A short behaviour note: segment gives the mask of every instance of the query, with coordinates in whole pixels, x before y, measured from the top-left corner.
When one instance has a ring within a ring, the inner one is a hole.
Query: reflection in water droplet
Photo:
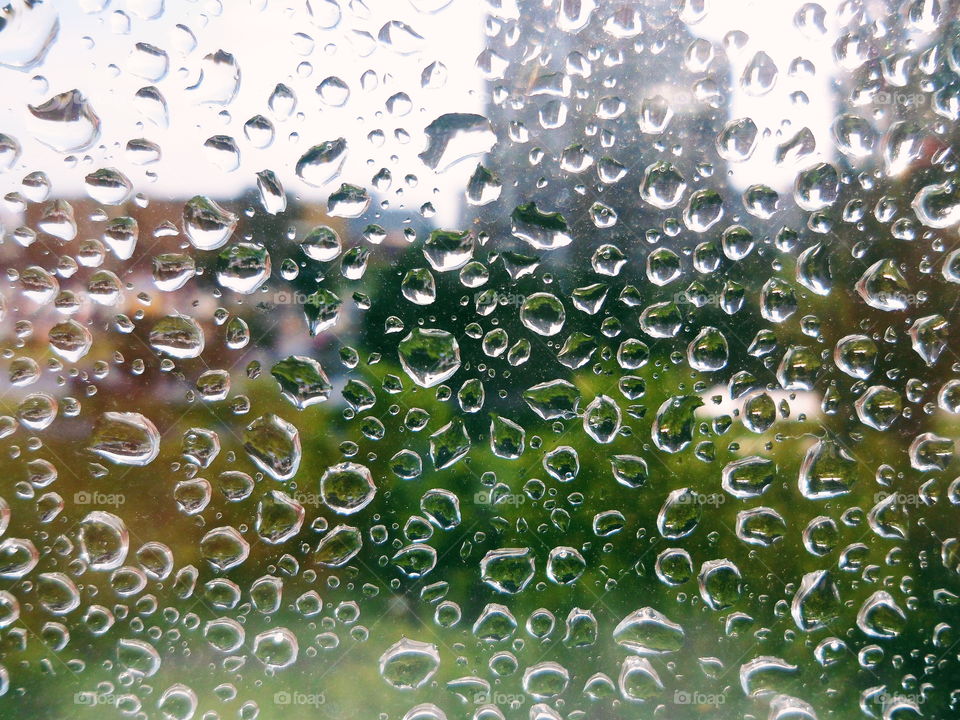
[[[449,113],[438,117],[424,129],[427,140],[426,148],[419,156],[425,165],[436,172],[443,172],[462,160],[489,152],[496,142],[496,137],[491,128],[489,120],[482,115],[463,113]]]
[[[302,456],[298,429],[295,426],[273,414],[259,417],[246,427],[243,434],[244,447],[253,462],[262,470],[277,480],[289,480],[296,475]]]
[[[238,92],[241,78],[239,65],[234,55],[223,50],[219,50],[206,55],[201,62],[200,73],[197,83],[190,89],[195,93],[199,102],[218,105],[225,105],[230,103]]]
[[[343,137],[338,139],[324,142],[314,146],[301,156],[296,165],[296,173],[304,182],[315,187],[320,187],[331,181],[338,176],[345,160],[347,149],[347,142]]]
[[[425,329],[415,328],[398,344],[398,354],[401,365],[411,379],[422,387],[433,387],[453,376],[461,366],[459,345],[454,337],[448,332],[437,329]]]
[[[155,425],[142,414],[131,412],[106,412],[98,420],[94,429],[90,446],[90,451],[117,464],[143,466],[150,464],[158,455],[160,447],[160,434]]]
[[[30,124],[35,137],[43,143],[60,152],[78,152],[89,148],[98,140],[100,133],[100,120],[90,104],[79,90],[74,89],[55,96],[39,106],[27,105],[34,121]]]

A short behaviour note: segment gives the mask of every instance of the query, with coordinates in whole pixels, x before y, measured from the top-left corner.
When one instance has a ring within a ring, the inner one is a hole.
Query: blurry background
[[[80,717],[93,711],[149,717],[335,717],[740,718],[952,717],[957,698],[957,361],[952,337],[957,297],[955,122],[960,115],[953,3],[516,2],[454,0],[251,2],[12,2],[0,26],[2,243],[3,487],[0,491],[0,702],[5,717]],[[421,387],[401,364],[399,345],[417,327],[443,330],[458,340],[460,367],[436,387]],[[301,453],[294,479],[274,479],[250,458],[258,420],[274,414],[297,428]],[[321,497],[320,476],[346,460],[369,468],[377,496],[355,515],[341,516]],[[143,449],[143,436],[104,436],[104,413],[139,413],[154,426],[156,458],[142,466],[114,462],[90,448]],[[300,409],[280,392],[290,355],[318,361],[329,383],[326,400]],[[317,548],[343,524],[359,531],[363,548],[340,567],[325,565]],[[530,295],[550,292],[566,311],[559,334],[537,332]],[[393,667],[382,660],[405,638],[430,645],[440,664],[433,675],[415,654]],[[238,546],[209,532],[231,527],[250,554],[223,571],[212,563]],[[508,547],[522,560],[490,575],[480,561]],[[549,411],[529,390],[562,379]],[[616,627],[643,607],[668,619]],[[729,476],[739,467],[760,492],[735,491]],[[465,452],[449,466],[438,457],[442,440]],[[292,532],[271,544],[271,526]],[[97,569],[97,551],[117,562]]]

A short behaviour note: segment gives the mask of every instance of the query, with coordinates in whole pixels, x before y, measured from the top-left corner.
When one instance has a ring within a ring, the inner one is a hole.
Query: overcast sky
[[[61,32],[41,65],[25,71],[0,68],[4,90],[0,131],[16,138],[24,148],[19,166],[0,176],[0,191],[17,190],[24,174],[41,168],[52,178],[55,196],[70,197],[83,193],[83,176],[100,167],[117,167],[133,181],[136,190],[154,198],[178,198],[200,193],[229,198],[254,184],[256,171],[273,169],[288,190],[311,200],[323,199],[343,181],[369,187],[371,177],[382,167],[390,168],[395,178],[391,196],[409,172],[419,175],[418,187],[404,191],[405,207],[418,208],[439,186],[447,197],[453,187],[462,188],[473,166],[468,162],[447,172],[459,180],[450,182],[423,167],[416,156],[424,147],[423,128],[440,113],[483,111],[482,82],[472,66],[483,47],[483,4],[474,0],[378,0],[364,6],[344,1],[336,27],[329,27],[339,13],[325,0],[295,0],[165,1],[164,13],[150,20],[156,0],[115,0],[100,12],[84,13],[80,8],[103,4],[101,0],[56,3]],[[39,105],[56,94],[76,88],[89,99],[102,124],[100,140],[74,163],[36,140],[27,104]],[[310,146],[345,136],[350,148],[341,177],[325,188],[313,188],[295,178],[295,162]],[[234,54],[241,69],[241,83],[235,99],[226,105],[204,103],[204,84],[194,91],[205,56],[220,49]],[[241,166],[231,173],[221,169],[202,150],[207,137],[217,134],[234,136],[241,153]],[[133,101],[137,90],[151,84],[161,90],[169,109],[169,127],[160,127],[142,113]],[[266,116],[276,126],[276,138],[271,147],[259,150],[244,138],[243,124],[256,113]],[[145,42],[164,50],[169,58],[169,72],[158,82],[135,74],[149,69],[134,47]],[[163,160],[148,166],[133,165],[124,152],[129,139],[143,137],[160,145]],[[268,109],[268,97],[279,82],[291,87],[298,97],[297,110],[286,120]],[[343,80],[351,96],[341,108],[324,103],[314,89],[329,76]],[[376,40],[385,23],[396,20],[406,24],[426,40],[418,41],[399,32],[398,50]],[[421,71],[436,60],[446,65],[448,77],[442,88],[421,89]],[[396,117],[386,110],[386,100],[401,91],[412,101],[408,114]],[[360,77],[372,69],[376,89],[362,90]],[[383,146],[372,145],[366,136],[377,129],[385,135]],[[194,48],[189,36],[176,26],[186,26],[197,40]],[[458,202],[436,202],[438,209]],[[398,129],[409,136],[396,140]]]
[[[78,0],[55,2],[61,30],[42,64],[24,71],[0,67],[3,88],[0,131],[17,138],[24,150],[19,165],[0,177],[0,192],[16,191],[24,174],[41,168],[52,178],[56,197],[81,195],[84,175],[101,167],[117,167],[133,181],[136,191],[158,199],[178,199],[201,193],[228,199],[254,184],[256,171],[274,170],[287,190],[309,201],[323,200],[344,181],[371,188],[371,177],[383,166],[393,171],[394,185],[385,195],[393,207],[415,211],[424,201],[434,201],[440,223],[457,221],[464,185],[476,161],[462,162],[438,176],[415,157],[425,147],[423,128],[444,112],[483,112],[485,84],[474,63],[484,46],[484,14],[491,6],[479,0],[367,0],[367,4],[341,0],[338,8],[327,0],[165,0],[163,13],[153,17],[162,0]],[[760,128],[772,131],[748,162],[731,165],[728,181],[740,189],[759,181],[788,192],[799,168],[774,164],[775,147],[807,126],[817,139],[817,153],[803,163],[833,158],[830,126],[835,116],[837,97],[830,85],[838,71],[831,51],[839,33],[835,17],[838,0],[821,0],[826,19],[823,31],[797,32],[793,21],[801,2],[712,0],[704,17],[690,28],[697,35],[712,41],[719,55],[729,32],[739,29],[747,38],[741,50],[729,52],[734,80],[723,78],[727,116],[752,117]],[[37,141],[28,107],[74,87],[88,97],[102,124],[99,142],[73,159]],[[342,174],[325,187],[312,188],[295,177],[295,162],[310,146],[343,135],[350,146]],[[207,103],[209,77],[194,91],[205,57],[220,50],[235,55],[242,79],[235,99],[227,105]],[[779,70],[776,83],[769,93],[754,97],[743,91],[738,81],[745,67],[760,49],[768,53]],[[202,145],[216,133],[234,137],[240,149],[241,167],[230,172],[216,165]],[[169,127],[160,127],[133,102],[137,90],[150,84],[159,88],[169,107]],[[276,125],[276,137],[271,147],[258,149],[244,137],[243,123],[260,113]],[[123,149],[132,138],[146,138],[161,146],[162,161],[142,167],[131,163]],[[297,94],[297,110],[286,119],[271,111],[266,102],[277,83],[288,85]],[[170,68],[161,80],[150,79],[150,59],[135,50],[136,43],[148,43],[166,52]],[[343,80],[350,97],[339,108],[323,100],[314,89],[328,77]],[[443,87],[421,88],[422,70],[437,61],[448,69]],[[813,76],[790,77],[790,62],[802,56],[817,70]],[[376,39],[390,20],[406,24],[421,40],[394,25],[394,46]],[[387,110],[387,99],[401,92],[409,96],[410,107]],[[790,98],[803,90],[809,104],[799,107]],[[361,76],[368,71],[376,87],[361,88]],[[382,131],[383,144],[370,143],[369,133]],[[416,188],[403,182],[407,174],[417,175]]]

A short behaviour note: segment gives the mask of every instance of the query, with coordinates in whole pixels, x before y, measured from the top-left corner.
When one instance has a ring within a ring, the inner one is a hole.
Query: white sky
[[[466,161],[437,176],[415,157],[424,147],[423,127],[445,112],[483,112],[482,80],[472,66],[483,47],[483,4],[477,0],[367,0],[366,6],[341,0],[342,16],[336,27],[326,29],[310,18],[305,0],[166,0],[164,12],[156,19],[143,18],[159,0],[115,0],[98,12],[86,13],[79,8],[102,4],[105,0],[55,0],[62,30],[43,63],[26,71],[0,68],[4,91],[0,114],[0,131],[17,138],[24,150],[18,165],[0,176],[0,192],[18,191],[21,178],[31,170],[44,170],[51,177],[55,196],[68,197],[83,193],[83,176],[100,167],[116,167],[129,177],[136,190],[156,199],[204,194],[229,198],[255,183],[255,173],[268,168],[277,174],[287,191],[320,202],[343,181],[370,188],[370,178],[383,166],[393,172],[392,206],[413,209],[432,199],[438,210],[456,213],[466,180],[475,165]],[[102,121],[100,141],[74,164],[34,139],[28,107],[74,87],[84,92]],[[203,57],[220,49],[235,54],[241,70],[240,92],[228,106],[198,105],[196,93],[187,90],[197,79]],[[312,188],[295,177],[296,160],[312,145],[345,135],[350,149],[341,175],[324,188]],[[394,19],[405,23],[423,37],[420,50],[404,55],[384,45],[357,37],[352,31],[364,31],[376,38],[383,24]],[[166,51],[170,61],[168,74],[157,83],[134,75],[130,55],[137,42],[147,42]],[[156,84],[168,102],[170,125],[163,129],[144,117],[132,102],[138,88]],[[213,134],[233,135],[241,151],[241,166],[227,173],[212,163],[201,146]],[[277,128],[273,146],[258,151],[243,135],[243,124],[256,113],[268,117]],[[139,167],[127,161],[124,149],[128,140],[142,137],[159,144],[163,154],[161,162]],[[324,105],[314,88],[329,75],[341,78],[350,88],[350,101],[341,108]],[[267,101],[277,82],[291,87],[298,97],[298,110],[283,121],[268,110]],[[436,60],[447,66],[448,82],[440,89],[421,89],[421,70]],[[404,117],[392,116],[385,108],[385,99],[402,90],[412,99],[412,110]],[[377,74],[378,88],[362,91],[359,77],[370,68]],[[419,183],[398,199],[395,194],[408,172],[418,175]],[[177,25],[186,25],[196,37],[196,48],[187,52]],[[366,138],[375,129],[383,130],[387,142],[376,148]],[[331,8],[322,0],[310,0],[318,18]],[[397,128],[410,134],[406,143],[394,138]]]
[[[764,183],[782,193],[791,190],[798,170],[820,161],[830,162],[835,152],[830,127],[837,113],[836,96],[830,85],[836,72],[832,49],[839,34],[836,19],[837,0],[818,0],[826,12],[825,33],[821,35],[801,33],[794,25],[794,15],[804,3],[784,0],[712,0],[705,18],[691,28],[694,33],[713,42],[719,53],[729,32],[737,30],[748,35],[748,41],[739,52],[730,54],[734,81],[723,91],[729,95],[727,106],[729,118],[752,117],[761,134],[760,141],[752,157],[745,162],[728,164],[729,180],[739,191],[754,183]],[[755,98],[744,91],[739,82],[744,69],[758,51],[766,51],[778,68],[777,84],[766,94]],[[802,127],[808,127],[815,137],[817,147],[814,155],[803,160],[800,166],[788,164],[779,167],[774,159],[777,146],[791,139]],[[816,75],[799,78],[790,77],[788,72],[792,61],[799,56],[808,60],[816,67]],[[805,106],[796,106],[789,97],[797,90],[804,92],[810,102]],[[771,130],[767,137],[762,137],[765,129]]]
[[[423,127],[445,112],[483,112],[485,84],[473,64],[484,46],[484,15],[491,7],[479,0],[339,0],[343,16],[334,28],[322,19],[331,7],[326,0],[165,0],[165,10],[156,20],[145,17],[160,0],[52,0],[60,15],[61,33],[42,65],[24,72],[0,67],[4,104],[0,104],[0,131],[18,138],[24,150],[18,167],[0,176],[1,193],[17,190],[24,174],[41,168],[51,176],[57,197],[81,195],[83,176],[99,167],[117,167],[151,198],[181,198],[198,193],[226,199],[253,185],[256,171],[273,169],[287,190],[311,201],[321,201],[344,180],[372,190],[370,179],[383,166],[393,171],[390,205],[413,211],[430,199],[439,211],[438,222],[456,222],[466,180],[476,163],[465,161],[438,175],[415,158],[425,145]],[[723,88],[728,117],[752,117],[761,130],[761,142],[750,161],[730,164],[728,181],[738,189],[761,182],[788,193],[798,170],[820,160],[831,161],[835,151],[829,130],[838,110],[831,84],[838,70],[831,51],[839,33],[835,14],[840,0],[820,0],[827,21],[823,34],[799,32],[793,17],[803,2],[774,0],[710,0],[707,15],[690,29],[714,43],[717,55],[723,53],[724,38],[732,29],[745,33],[749,40],[739,53],[731,53],[734,81]],[[76,87],[88,97],[102,121],[101,140],[74,165],[33,138],[27,107]],[[243,75],[237,97],[227,106],[197,105],[197,93],[186,90],[196,82],[203,56],[221,49],[235,54]],[[309,146],[344,135],[350,147],[343,173],[324,188],[311,188],[294,175],[295,162]],[[778,67],[778,79],[770,93],[753,98],[738,85],[743,69],[759,49],[768,53]],[[165,78],[155,83],[134,75],[130,54],[136,42],[148,42],[168,52],[171,66]],[[362,40],[354,31],[366,32],[376,38],[383,24],[394,19],[406,23],[424,38],[420,50],[404,55],[376,41]],[[162,129],[143,117],[132,102],[136,90],[151,83],[159,87],[169,106],[170,126]],[[203,142],[214,133],[234,136],[241,150],[241,168],[229,173],[214,165],[203,150]],[[778,166],[773,159],[776,147],[807,126],[816,138],[817,152],[797,165]],[[127,141],[141,136],[158,143],[164,153],[161,162],[142,168],[129,163],[123,151]],[[278,135],[270,148],[257,149],[243,137],[243,123],[257,113],[273,120]],[[298,96],[298,109],[289,119],[278,118],[267,108],[267,99],[278,81],[290,86]],[[324,105],[314,88],[328,76],[340,77],[350,88],[350,101],[340,108]],[[435,60],[447,66],[448,82],[440,89],[421,89],[420,72]],[[386,99],[401,90],[411,96],[412,110],[404,117],[392,116],[385,108]],[[817,73],[798,79],[787,74],[792,61],[800,56],[814,64]],[[372,92],[360,89],[360,75],[372,68],[379,84]],[[185,49],[177,24],[188,26],[198,41],[194,49]],[[387,140],[377,148],[366,139],[372,130],[381,130]],[[805,92],[809,105],[794,105],[789,96],[797,90]],[[416,187],[404,187],[404,177],[411,172],[419,178]],[[102,4],[107,7],[91,14],[80,9]],[[409,136],[395,139],[398,128]]]

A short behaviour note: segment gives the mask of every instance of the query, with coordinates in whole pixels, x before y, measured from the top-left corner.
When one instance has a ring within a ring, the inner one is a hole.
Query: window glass
[[[960,190],[955,142],[960,111],[960,28],[955,0],[74,0],[11,0],[0,9],[0,718],[378,718],[382,720],[466,720],[952,718],[960,711],[960,465],[955,454],[960,425]]]

